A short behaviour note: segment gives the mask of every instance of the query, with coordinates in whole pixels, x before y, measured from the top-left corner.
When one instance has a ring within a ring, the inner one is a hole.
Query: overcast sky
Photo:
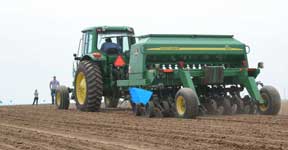
[[[56,75],[61,84],[72,85],[72,65],[73,59],[72,55],[77,49],[82,29],[87,27],[103,25],[125,25],[134,27],[137,35],[152,33],[174,33],[197,34],[234,34],[235,38],[252,47],[249,56],[250,66],[257,67],[257,62],[264,61],[265,68],[257,80],[261,80],[266,84],[273,85],[278,88],[282,96],[288,96],[288,89],[287,70],[288,63],[287,59],[288,12],[287,8],[288,4],[285,0],[193,0],[145,0],[140,1],[132,0],[112,0],[108,1],[86,0],[77,1],[69,0],[12,0],[6,1],[2,0],[0,7],[0,66],[1,70],[0,81],[0,100],[4,101],[11,100],[19,104],[32,103],[33,93],[36,88],[38,89],[41,103],[45,98],[46,102],[50,102],[50,98],[49,83],[53,75]]]

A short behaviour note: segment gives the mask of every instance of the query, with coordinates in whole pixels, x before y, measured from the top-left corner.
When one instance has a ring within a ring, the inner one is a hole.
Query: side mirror
[[[81,58],[82,57],[77,57],[77,54],[73,53],[75,54],[73,54],[74,60],[80,60]]]
[[[264,63],[262,62],[258,62],[258,67],[259,69],[263,69],[264,67]]]

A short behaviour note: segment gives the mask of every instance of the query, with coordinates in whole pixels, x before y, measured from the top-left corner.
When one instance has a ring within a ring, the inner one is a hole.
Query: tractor
[[[100,108],[102,98],[104,96],[105,106],[114,108],[117,107],[118,102],[121,95],[121,92],[117,86],[116,81],[122,79],[126,79],[128,75],[124,73],[128,70],[129,57],[130,57],[129,53],[131,46],[135,43],[134,30],[133,28],[125,26],[102,26],[98,27],[94,27],[86,29],[82,31],[83,35],[79,42],[78,53],[73,55],[75,61],[73,65],[73,73],[74,79],[73,84],[74,88],[69,88],[65,86],[60,86],[56,91],[56,106],[60,109],[68,109],[69,105],[69,95],[70,91],[72,94],[71,98],[75,100],[77,109],[83,111],[98,111]],[[108,37],[112,40],[112,42],[117,44],[121,47],[121,51],[114,49],[110,49],[105,52],[100,50],[102,45]]]
[[[272,86],[268,86],[255,80],[264,66],[263,62],[259,62],[257,67],[250,67],[248,63],[247,55],[250,51],[249,46],[237,40],[231,35],[161,34],[150,34],[137,37],[137,42],[132,28],[126,27],[98,27],[83,31],[82,55],[74,55],[76,61],[78,61],[74,77],[74,88],[72,89],[62,86],[56,91],[56,104],[59,109],[67,109],[69,105],[69,92],[75,95],[76,106],[79,110],[86,111],[98,111],[100,107],[102,96],[113,108],[120,98],[129,99],[134,113],[138,116],[157,117],[168,117],[193,118],[205,114],[230,115],[238,113],[243,114],[253,114],[258,113],[266,115],[274,115],[278,114],[281,104],[281,100],[279,92]],[[115,53],[106,53],[99,51],[100,40],[106,37],[115,37],[115,41],[123,47],[122,51]],[[123,48],[126,43],[127,49]],[[117,30],[117,35],[113,30]]]

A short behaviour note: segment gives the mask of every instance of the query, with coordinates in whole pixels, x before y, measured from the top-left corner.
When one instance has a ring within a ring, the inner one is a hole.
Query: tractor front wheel
[[[100,108],[103,92],[103,87],[102,74],[100,68],[97,63],[95,63],[88,61],[85,60],[80,62],[78,68],[76,72],[74,84],[75,90],[75,98],[77,109],[81,110],[82,111],[98,111]]]
[[[261,88],[260,93],[264,101],[264,104],[259,104],[258,106],[258,110],[260,114],[269,115],[277,115],[280,109],[281,105],[281,100],[279,92],[274,87],[270,86],[265,86]]]
[[[176,113],[179,118],[196,118],[197,115],[198,117],[199,110],[198,101],[198,97],[197,95],[192,89],[188,88],[182,88],[176,93],[175,102]]]
[[[56,107],[59,109],[68,109],[69,107],[70,102],[69,97],[69,91],[67,87],[65,86],[60,86],[56,91]]]

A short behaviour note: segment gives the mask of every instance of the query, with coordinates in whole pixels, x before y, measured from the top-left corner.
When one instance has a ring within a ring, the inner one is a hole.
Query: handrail
[[[247,45],[244,46],[248,48],[248,52],[245,53],[248,54],[252,51],[251,50],[250,47]]]
[[[77,53],[77,57],[78,55],[79,57],[80,47],[82,43],[82,37],[79,41],[78,49]]]

